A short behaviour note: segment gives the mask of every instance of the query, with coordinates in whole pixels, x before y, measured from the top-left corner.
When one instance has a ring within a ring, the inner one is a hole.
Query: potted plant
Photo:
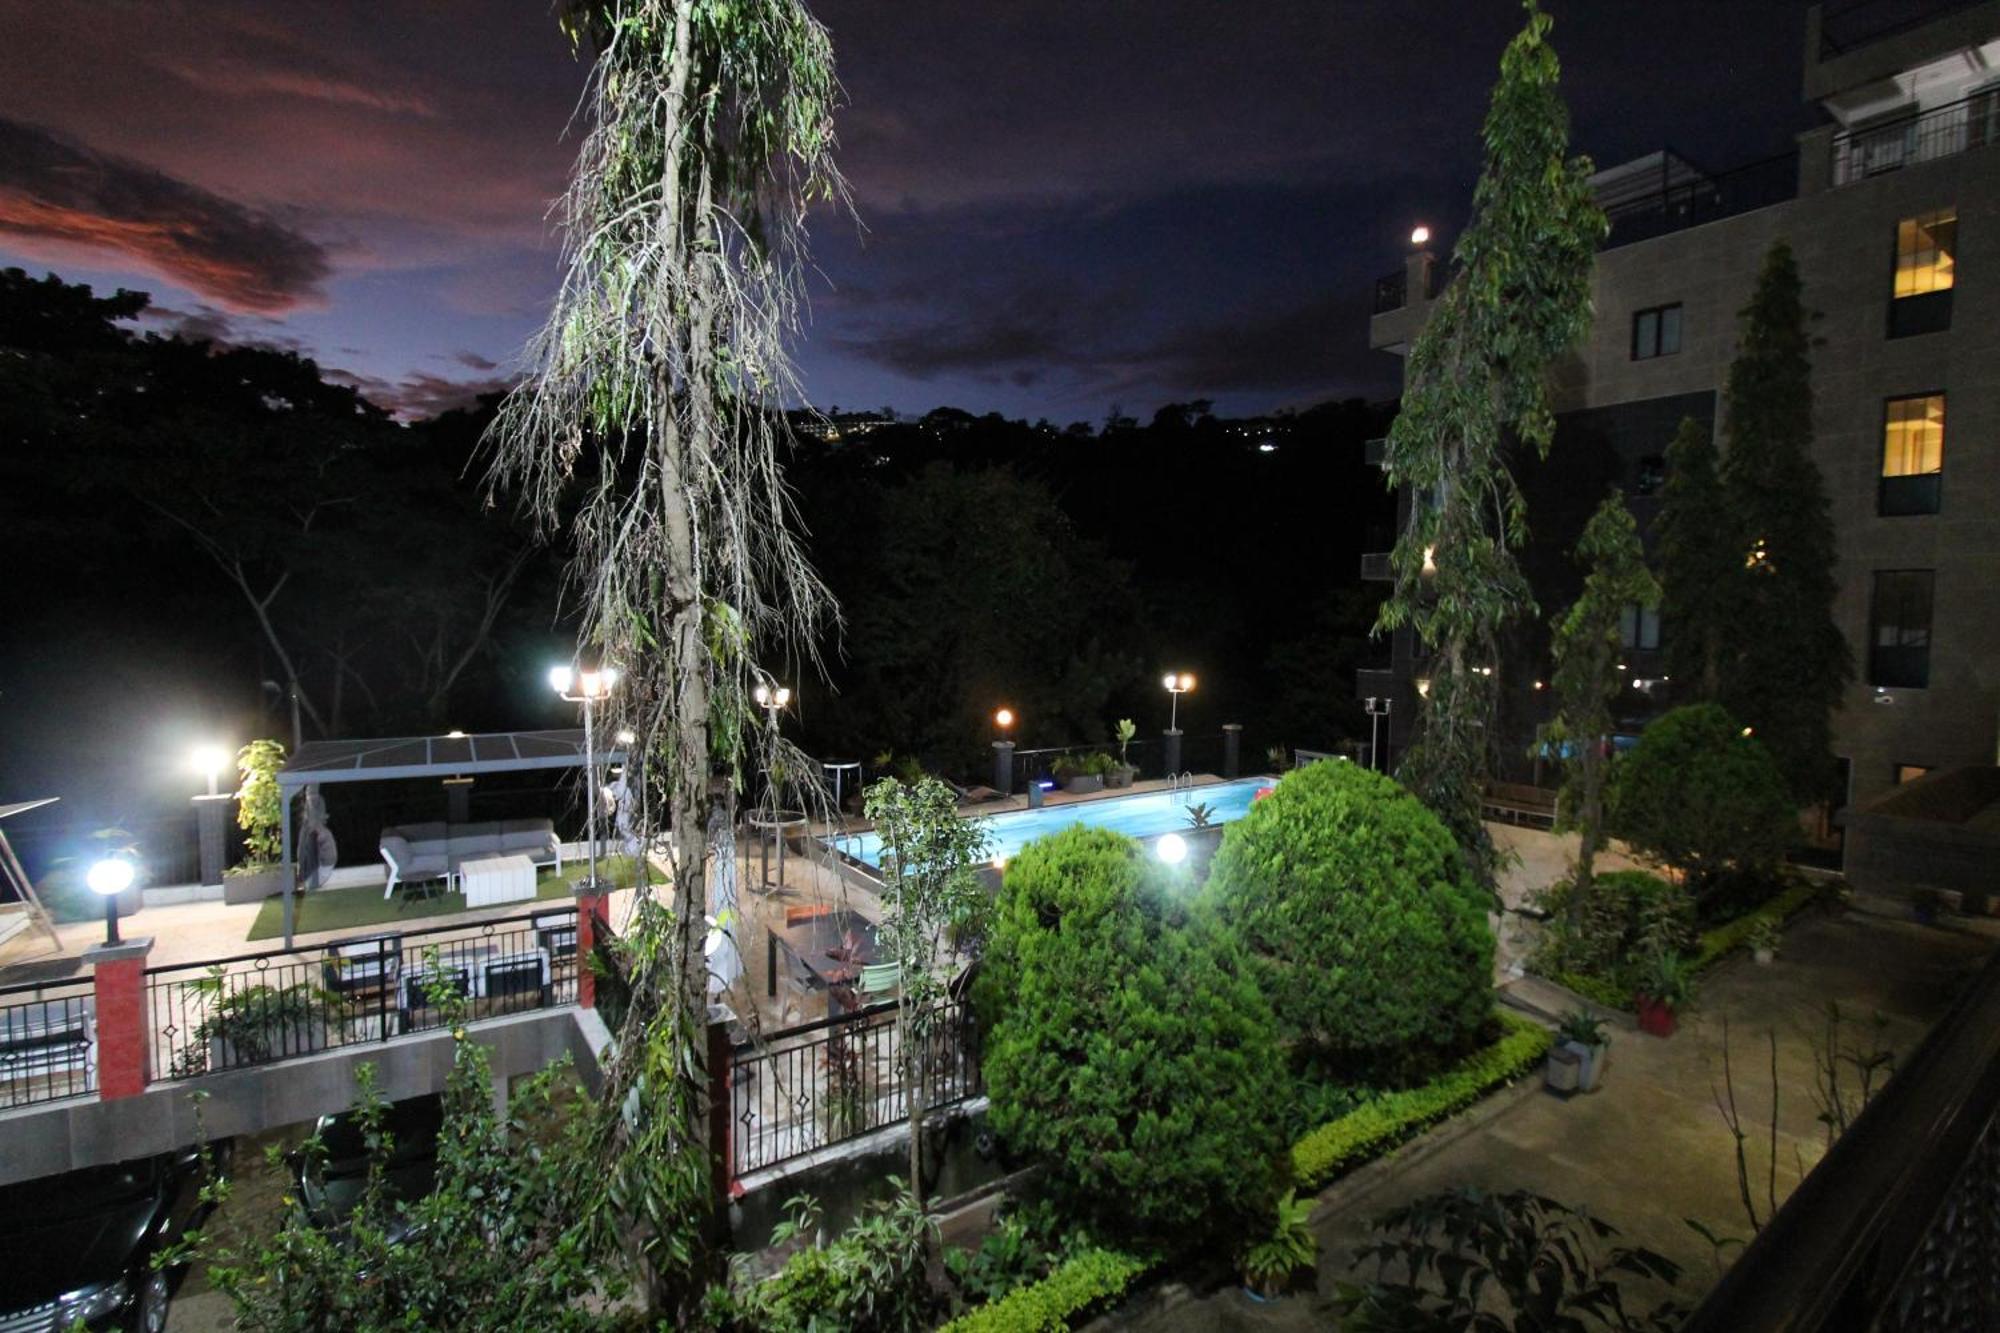
[[[274,1059],[322,1050],[328,1045],[328,1011],[337,1001],[313,985],[302,982],[279,988],[261,982],[229,990],[224,970],[217,966],[198,984],[206,1012],[191,1034],[193,1041],[180,1060],[206,1059],[203,1071],[181,1070],[176,1072],[216,1072],[264,1063]]]
[[[237,821],[245,836],[245,861],[224,873],[224,896],[227,903],[259,902],[283,890],[286,867],[280,865],[280,822],[283,804],[276,777],[285,760],[284,746],[275,740],[255,740],[243,746],[236,757],[239,777]]]
[[[1078,795],[1095,793],[1102,790],[1113,763],[1109,755],[1094,752],[1086,754],[1063,754],[1051,764],[1051,771],[1063,784],[1065,791]]]
[[[1645,968],[1636,997],[1639,1029],[1654,1036],[1671,1037],[1677,1026],[1677,1010],[1689,1004],[1693,994],[1693,979],[1685,961],[1678,954],[1663,951],[1652,955]]]
[[[1277,1202],[1275,1226],[1270,1235],[1252,1244],[1244,1253],[1241,1264],[1246,1294],[1260,1302],[1271,1300],[1284,1293],[1300,1273],[1311,1268],[1317,1258],[1318,1238],[1309,1225],[1314,1199],[1297,1199],[1295,1191],[1288,1190]]]
[[[1609,1040],[1602,1021],[1587,1011],[1572,1010],[1564,1014],[1558,1029],[1555,1049],[1567,1050],[1576,1055],[1579,1061],[1576,1091],[1587,1092],[1593,1091],[1601,1077],[1608,1051]]]
[[[1129,788],[1136,776],[1136,768],[1128,761],[1128,746],[1136,736],[1136,722],[1132,719],[1127,718],[1117,721],[1114,732],[1119,747],[1118,760],[1105,774],[1105,786],[1109,788]]]
[[[1767,966],[1772,962],[1779,950],[1781,935],[1777,921],[1765,915],[1756,919],[1748,933],[1747,942],[1758,965]]]

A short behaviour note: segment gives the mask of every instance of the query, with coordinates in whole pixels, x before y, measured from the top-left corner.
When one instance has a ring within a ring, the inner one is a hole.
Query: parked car
[[[131,1330],[158,1333],[166,1327],[168,1307],[182,1273],[154,1269],[152,1256],[203,1223],[213,1206],[200,1198],[204,1171],[198,1150],[188,1150],[111,1165],[91,1167],[0,1188],[0,1330],[65,1333],[79,1321],[90,1330]],[[219,1169],[227,1160],[226,1149],[215,1154]]]
[[[321,1167],[315,1172],[306,1153],[294,1153],[291,1160],[298,1195],[312,1224],[334,1234],[344,1229],[362,1201],[370,1163],[365,1134],[354,1111],[319,1118],[315,1130],[326,1152]],[[414,1202],[428,1195],[435,1184],[437,1143],[443,1117],[441,1097],[428,1095],[391,1104],[385,1111],[382,1127],[392,1142],[385,1167],[384,1194],[393,1215],[396,1202]],[[392,1215],[387,1229],[392,1243],[407,1234],[407,1222]]]

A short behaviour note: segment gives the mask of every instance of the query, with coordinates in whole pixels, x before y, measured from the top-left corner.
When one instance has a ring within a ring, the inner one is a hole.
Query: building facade
[[[1814,325],[1815,454],[1830,499],[1839,545],[1837,621],[1851,649],[1855,678],[1832,725],[1851,805],[1932,768],[1995,762],[2000,660],[2000,0],[1895,7],[1898,24],[1869,28],[1881,6],[1817,5],[1808,13],[1804,89],[1827,123],[1800,136],[1797,152],[1728,173],[1707,173],[1670,151],[1604,170],[1592,179],[1613,226],[1594,269],[1594,330],[1557,375],[1559,430],[1552,466],[1602,471],[1624,488],[1642,525],[1652,518],[1669,440],[1683,415],[1710,421],[1721,439],[1721,391],[1736,348],[1739,320],[1770,244],[1783,238],[1795,251]],[[1370,345],[1400,356],[1422,326],[1441,278],[1436,257],[1422,249],[1378,289]],[[1396,699],[1391,747],[1402,744],[1419,665],[1404,642],[1381,672],[1363,674],[1359,693]],[[1658,634],[1640,618],[1632,627],[1635,674]],[[1387,572],[1364,561],[1364,577]]]

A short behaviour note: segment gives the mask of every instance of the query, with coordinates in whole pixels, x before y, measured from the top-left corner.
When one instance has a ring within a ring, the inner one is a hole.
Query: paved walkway
[[[1740,954],[1706,974],[1697,1010],[1671,1040],[1615,1033],[1605,1080],[1597,1092],[1565,1102],[1528,1085],[1501,1093],[1470,1114],[1474,1128],[1448,1124],[1388,1162],[1328,1189],[1313,1222],[1323,1247],[1315,1292],[1259,1306],[1233,1286],[1197,1296],[1169,1288],[1104,1320],[1111,1327],[1153,1330],[1324,1329],[1333,1323],[1326,1302],[1337,1280],[1353,1277],[1352,1250],[1366,1238],[1366,1221],[1411,1198],[1465,1184],[1495,1190],[1526,1188],[1590,1211],[1619,1228],[1627,1241],[1655,1249],[1685,1266],[1680,1298],[1697,1300],[1716,1277],[1708,1246],[1683,1220],[1696,1217],[1721,1234],[1747,1236],[1729,1136],[1713,1099],[1721,1084],[1723,1028],[1727,1018],[1739,1109],[1749,1134],[1753,1178],[1767,1163],[1771,1092],[1769,1032],[1777,1033],[1779,1098],[1778,1194],[1780,1202],[1825,1149],[1814,1093],[1814,1043],[1824,1044],[1826,1000],[1834,997],[1857,1021],[1845,1026],[1842,1044],[1873,1045],[1872,1016],[1883,1015],[1883,1043],[1906,1056],[1947,1008],[1961,983],[1984,960],[1993,940],[1975,933],[1917,926],[1882,903],[1833,917],[1813,911],[1794,923],[1779,959],[1765,969]]]

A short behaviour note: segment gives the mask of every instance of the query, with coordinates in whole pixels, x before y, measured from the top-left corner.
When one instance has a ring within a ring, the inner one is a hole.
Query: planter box
[[[1559,1048],[1574,1053],[1580,1061],[1576,1091],[1587,1093],[1593,1091],[1601,1079],[1608,1055],[1608,1042],[1594,1045],[1586,1045],[1572,1041],[1561,1042]]]
[[[229,904],[259,903],[269,897],[282,893],[285,880],[285,866],[272,865],[257,870],[244,872],[232,871],[225,873],[223,881],[224,901]]]
[[[1638,1026],[1642,1032],[1661,1037],[1671,1037],[1676,1029],[1677,1023],[1675,1012],[1671,1005],[1641,995],[1637,1000]]]
[[[1102,791],[1105,786],[1105,778],[1099,775],[1086,775],[1078,774],[1064,780],[1064,791],[1073,794],[1092,794]]]
[[[1104,776],[1103,782],[1105,787],[1111,789],[1128,788],[1133,784],[1137,769],[1129,765],[1120,765]]]
[[[1566,1096],[1582,1090],[1582,1059],[1574,1046],[1565,1044],[1551,1048],[1545,1061],[1544,1072],[1545,1087],[1549,1090]]]

